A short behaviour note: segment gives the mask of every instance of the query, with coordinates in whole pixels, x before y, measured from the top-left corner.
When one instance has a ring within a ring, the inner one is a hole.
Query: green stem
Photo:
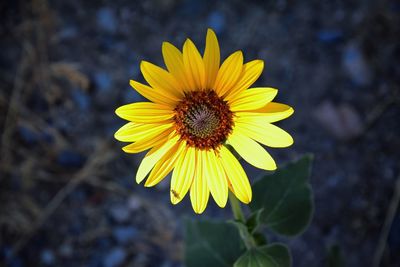
[[[249,233],[247,228],[245,224],[245,218],[242,209],[238,200],[232,192],[229,192],[229,198],[234,218],[241,224],[243,224],[243,227],[238,227],[239,233],[247,249],[249,250],[255,247],[256,247],[256,243],[252,235]]]
[[[245,222],[245,218],[239,201],[236,197],[232,192],[229,192],[229,199],[233,215],[235,219],[239,221],[244,223]]]
[[[247,249],[249,250],[257,246],[253,236],[250,234],[246,225],[246,221],[241,205],[239,201],[234,194],[230,191],[229,192],[229,199],[233,215],[235,220],[238,221],[243,224],[244,227],[239,227],[239,233]],[[234,153],[234,154],[238,160],[240,160],[240,156],[235,153],[233,149],[230,145],[227,145],[227,148]]]

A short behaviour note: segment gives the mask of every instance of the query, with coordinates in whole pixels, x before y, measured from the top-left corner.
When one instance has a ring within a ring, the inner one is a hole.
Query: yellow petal
[[[252,190],[247,176],[245,172],[239,162],[231,152],[224,146],[222,146],[220,152],[220,159],[228,180],[233,192],[237,198],[241,201],[246,204],[250,202],[252,198]]]
[[[239,79],[233,88],[229,91],[227,95],[226,100],[230,100],[234,98],[240,93],[251,86],[260,76],[263,70],[264,66],[264,62],[261,60],[253,60],[243,65],[243,67],[241,75]]]
[[[164,91],[174,96],[179,99],[182,95],[182,87],[170,73],[163,69],[151,63],[146,61],[142,61],[140,65],[141,71],[145,79],[150,85],[152,87],[157,90]]]
[[[174,95],[167,93],[169,92],[157,90],[141,83],[137,82],[133,80],[130,80],[130,85],[140,94],[144,97],[153,102],[156,103],[169,106],[174,107],[179,100]]]
[[[132,142],[148,137],[153,138],[155,137],[167,129],[172,127],[174,123],[158,124],[142,124],[130,122],[120,128],[114,135],[115,139],[124,142]]]
[[[245,90],[238,94],[235,98],[231,100],[230,105],[232,111],[240,111],[253,110],[264,106],[271,101],[277,94],[278,90],[273,88],[250,88],[252,89]]]
[[[205,154],[204,156],[205,151],[196,150],[196,163],[195,176],[192,183],[190,190],[190,196],[193,209],[197,214],[201,214],[205,209],[207,205],[209,197],[209,189],[207,184],[207,180],[204,176],[204,164],[206,163],[205,158]]]
[[[189,39],[187,39],[184,44],[183,49],[183,62],[188,75],[192,78],[189,79],[194,82],[194,88],[189,88],[193,90],[198,89],[205,89],[205,69],[203,60],[199,52],[193,42]]]
[[[183,56],[179,49],[177,48],[173,45],[167,42],[164,42],[162,46],[162,52],[165,64],[169,72],[174,76],[177,81],[183,84],[183,88],[185,91],[189,89],[190,88],[190,84],[187,79],[184,65],[183,60]]]
[[[128,104],[120,107],[114,112],[120,117],[127,120],[139,123],[153,123],[167,120],[173,118],[174,114],[170,107],[164,105],[148,102],[138,102],[136,103]]]
[[[216,157],[215,152],[211,150],[204,153],[206,155],[206,159],[204,171],[205,171],[204,176],[206,177],[208,186],[212,195],[218,206],[222,208],[225,207],[228,197],[228,185],[225,173],[221,164],[220,159]]]
[[[259,123],[255,123],[255,121],[236,121],[235,126],[235,130],[267,146],[272,147],[287,147],[293,144],[293,139],[290,134],[278,127],[274,125],[270,124]]]
[[[175,136],[159,147],[153,147],[146,155],[139,166],[136,176],[136,182],[139,183],[143,180],[154,166],[161,158],[163,156],[176,144],[179,139],[179,136]]]
[[[196,165],[195,148],[191,147],[186,147],[186,153],[181,153],[180,157],[177,162],[176,166],[173,172],[171,180],[171,185],[170,198],[172,204],[176,204],[180,202],[184,197],[188,191],[192,183],[195,172]]]
[[[243,66],[243,55],[241,51],[237,51],[231,55],[224,61],[219,70],[217,75],[215,84],[213,87],[217,92],[219,96],[224,96],[226,92],[227,92],[235,85],[241,74]]]
[[[186,144],[185,142],[179,142],[164,155],[158,162],[154,167],[145,183],[145,187],[151,187],[159,183],[168,173],[172,171],[172,170],[175,166],[177,158],[181,155],[184,148]]]
[[[275,170],[276,166],[275,162],[268,152],[259,144],[255,141],[239,132],[234,130],[234,131],[229,138],[228,141],[239,154],[242,158],[252,165],[258,168],[268,170]]]
[[[148,136],[145,138],[139,140],[122,148],[124,152],[129,153],[138,153],[144,151],[153,147],[157,147],[164,143],[168,140],[168,136],[173,132],[173,129],[169,129],[159,134],[155,137]]]
[[[259,109],[254,110],[245,112],[236,112],[236,117],[239,119],[243,119],[244,121],[249,120],[254,120],[257,118],[258,123],[270,123],[282,120],[292,115],[294,111],[293,108],[287,105],[274,102],[272,102]]]
[[[217,38],[213,30],[209,29],[208,28],[206,39],[206,44],[203,58],[206,74],[206,88],[209,89],[213,89],[213,88],[218,71],[220,62],[220,50]]]

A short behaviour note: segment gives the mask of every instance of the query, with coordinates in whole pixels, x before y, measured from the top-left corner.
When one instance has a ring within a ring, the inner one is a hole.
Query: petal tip
[[[119,117],[122,118],[121,109],[123,107],[119,107],[115,110],[115,114]]]
[[[164,50],[167,49],[172,46],[172,44],[166,41],[165,41],[163,42],[162,43],[162,51],[166,51]]]
[[[204,209],[194,209],[194,212],[199,215],[203,213],[204,211]]]
[[[277,168],[277,166],[275,162],[274,164],[265,168],[267,170],[271,171],[275,171]]]
[[[294,140],[292,136],[290,134],[290,140],[288,144],[288,146],[292,146],[294,144]]]
[[[245,204],[249,204],[251,202],[251,198],[246,198],[241,201]]]
[[[123,140],[120,140],[121,138],[119,131],[120,132],[119,130],[114,133],[114,138],[119,141],[121,141]],[[125,152],[124,148],[121,149]]]
[[[294,114],[294,110],[291,106],[288,112],[289,113],[288,117]]]
[[[144,180],[147,175],[148,174],[143,175],[143,173],[138,171],[136,174],[136,179],[135,179],[137,184],[139,184]]]
[[[217,205],[221,208],[225,208],[225,207],[227,203],[227,199],[226,199],[222,201],[221,200],[217,201],[215,201]]]
[[[170,200],[171,204],[176,205],[179,203],[177,202],[179,201],[175,200],[175,198],[171,197]]]
[[[150,62],[143,60],[141,61],[140,62],[140,68],[142,71],[143,73],[143,69],[147,67],[147,66],[151,64]]]
[[[185,42],[184,43],[184,47],[188,45],[192,45],[193,43],[191,39],[190,38],[186,38]]]
[[[151,182],[148,180],[147,179],[144,185],[144,187],[152,187],[156,185],[158,183]]]
[[[114,139],[118,140],[118,139],[117,136],[118,138],[117,133],[119,132],[115,132],[113,136],[114,138]]]
[[[207,35],[214,35],[215,36],[216,35],[214,30],[213,29],[209,27],[208,29],[207,27]]]
[[[264,61],[265,60],[258,59],[257,62],[258,66],[259,64],[260,71],[260,75],[261,75],[264,69],[265,64]]]

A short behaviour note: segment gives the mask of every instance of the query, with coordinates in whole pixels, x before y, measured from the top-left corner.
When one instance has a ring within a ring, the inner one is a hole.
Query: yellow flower
[[[271,147],[288,147],[294,142],[289,134],[271,123],[287,118],[293,113],[293,109],[287,105],[271,102],[277,93],[276,89],[264,87],[249,88],[261,75],[264,65],[262,60],[254,60],[243,64],[243,55],[241,51],[234,52],[220,66],[220,48],[215,34],[210,28],[207,32],[205,51],[203,57],[189,38],[185,41],[182,52],[168,42],[163,43],[162,52],[167,70],[145,61],[140,63],[141,72],[150,86],[131,80],[130,85],[151,102],[133,103],[119,107],[115,112],[118,116],[129,121],[115,133],[115,138],[120,141],[132,143],[122,148],[126,153],[138,153],[149,149],[138,169],[136,176],[137,184],[146,178],[145,187],[154,186],[172,171],[170,197],[173,204],[179,203],[190,189],[190,199],[195,213],[202,213],[206,208],[210,193],[218,205],[225,207],[230,189],[242,203],[249,203],[252,198],[252,190],[247,176],[239,162],[227,147],[228,143],[246,161],[256,167],[267,170],[276,170],[276,165],[272,157],[259,143]]]

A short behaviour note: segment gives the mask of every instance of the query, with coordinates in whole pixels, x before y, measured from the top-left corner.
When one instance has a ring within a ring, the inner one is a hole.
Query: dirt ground
[[[294,106],[295,115],[279,124],[294,136],[295,144],[287,149],[269,149],[279,165],[308,152],[314,153],[315,161],[311,180],[315,196],[315,214],[309,229],[301,236],[291,239],[273,238],[287,242],[292,250],[294,267],[328,266],[330,250],[338,247],[346,266],[370,266],[380,258],[381,266],[400,266],[400,213],[396,206],[396,181],[400,181],[400,3],[396,1],[321,1],[317,0],[301,1],[210,1],[181,0],[107,1],[16,0],[0,2],[0,114],[1,136],[0,195],[0,265],[16,267],[31,266],[88,266],[92,267],[143,266],[171,267],[183,265],[183,217],[195,217],[188,199],[176,206],[170,205],[168,179],[154,188],[148,189],[134,183],[135,170],[143,155],[128,155],[121,151],[122,144],[113,139],[113,132],[125,123],[114,114],[115,108],[126,103],[143,100],[129,85],[129,79],[143,79],[139,71],[140,60],[146,60],[162,65],[161,44],[167,40],[180,47],[188,36],[203,50],[207,27],[213,28],[219,37],[223,58],[237,49],[243,50],[246,61],[258,58],[265,61],[265,71],[255,85],[279,88],[278,101]],[[213,202],[203,216],[222,219],[231,217],[229,207],[220,210]],[[253,180],[261,172],[245,165]]]

